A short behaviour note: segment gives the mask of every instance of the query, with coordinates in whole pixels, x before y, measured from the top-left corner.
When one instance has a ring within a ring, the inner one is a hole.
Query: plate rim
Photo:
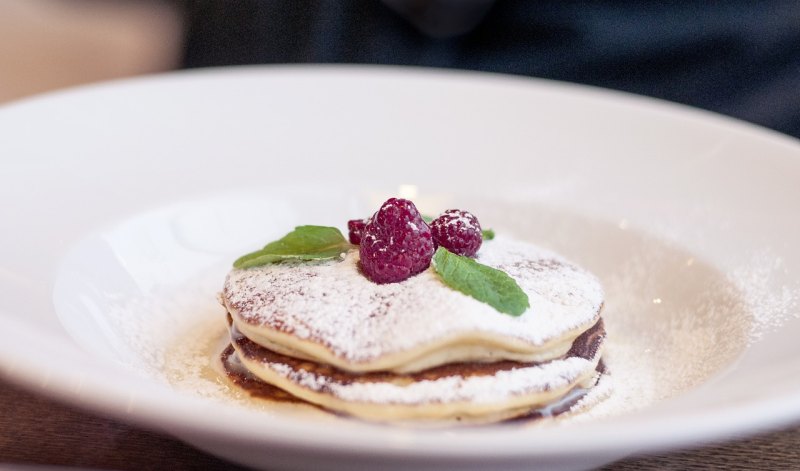
[[[128,86],[147,87],[157,86],[165,80],[182,80],[198,76],[217,81],[221,75],[231,79],[239,74],[294,73],[318,75],[405,74],[424,80],[487,80],[492,83],[514,83],[562,92],[568,91],[603,100],[609,99],[627,106],[654,108],[684,117],[733,129],[796,150],[800,149],[800,140],[763,127],[712,112],[665,101],[591,86],[494,73],[398,66],[336,65],[282,65],[278,66],[247,66],[201,69],[174,72],[81,86],[18,100],[0,106],[0,114],[14,114],[15,110],[52,102],[66,96],[73,96],[105,90],[118,91]],[[784,392],[768,408],[762,403],[748,403],[736,417],[725,416],[724,411],[716,411],[683,435],[670,435],[669,439],[632,427],[625,436],[638,435],[640,442],[619,444],[609,437],[589,442],[578,440],[579,444],[559,448],[554,440],[546,440],[536,446],[517,440],[502,443],[503,433],[487,440],[494,452],[486,456],[486,448],[472,448],[454,447],[416,443],[412,450],[415,455],[431,457],[453,456],[496,459],[501,455],[507,458],[589,453],[613,450],[628,451],[633,444],[653,451],[702,443],[753,431],[779,427],[800,419],[800,398]],[[105,391],[115,400],[102,403],[89,403],[74,394],[68,377],[55,375],[47,388],[41,388],[39,377],[12,370],[6,360],[15,353],[9,344],[0,344],[0,366],[0,376],[11,382],[44,394],[57,400],[150,428],[163,428],[163,418],[173,415],[183,426],[196,432],[220,433],[206,417],[191,417],[174,403],[165,409],[159,395],[142,396],[143,404],[153,412],[148,416],[131,416],[118,408],[125,394],[117,387]],[[335,451],[346,443],[331,440],[332,435],[310,435],[306,429],[291,430],[291,438],[287,438],[284,430],[260,429],[258,439],[287,445],[289,441],[297,448]],[[351,442],[349,451],[380,456],[395,453],[408,453],[409,447],[376,448],[377,442],[364,442],[355,447]],[[584,429],[593,433],[598,424],[588,424]],[[530,429],[521,434],[513,431],[514,435],[531,436]],[[226,430],[222,435],[228,436],[235,431]],[[0,324],[4,323],[4,316],[0,316]],[[174,411],[183,411],[180,417]],[[553,436],[562,439],[557,432]]]

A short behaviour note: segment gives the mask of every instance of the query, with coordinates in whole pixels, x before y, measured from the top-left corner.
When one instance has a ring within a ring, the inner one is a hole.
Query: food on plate
[[[570,410],[606,373],[601,357],[606,334],[601,316],[604,299],[602,287],[593,275],[545,249],[483,230],[475,216],[464,210],[448,210],[428,224],[409,200],[391,198],[370,218],[349,221],[349,242],[335,227],[299,226],[287,236],[237,260],[226,279],[220,298],[228,313],[230,344],[221,356],[230,381],[258,396],[279,400],[303,401],[334,412],[375,421],[438,421],[493,422],[520,417],[550,415]]]

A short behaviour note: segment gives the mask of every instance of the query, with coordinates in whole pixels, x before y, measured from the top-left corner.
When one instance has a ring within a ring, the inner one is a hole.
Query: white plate
[[[800,420],[800,320],[798,314],[800,259],[800,145],[792,139],[717,116],[650,100],[571,85],[483,74],[358,67],[275,67],[191,72],[84,88],[18,103],[0,110],[0,220],[0,373],[33,390],[137,424],[162,429],[211,452],[249,465],[410,468],[565,469],[600,464],[632,452],[689,446]],[[608,291],[609,359],[618,388],[608,403],[564,423],[433,431],[374,425],[282,411],[264,411],[225,395],[206,371],[207,353],[223,318],[213,298],[232,258],[303,222],[343,226],[346,218],[364,215],[402,184],[415,184],[422,208],[432,211],[454,205],[474,210],[489,227],[554,248],[597,273]]]

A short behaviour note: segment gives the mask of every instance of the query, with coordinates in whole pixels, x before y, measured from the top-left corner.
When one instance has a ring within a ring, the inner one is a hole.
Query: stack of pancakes
[[[372,420],[460,419],[478,423],[569,410],[598,380],[603,371],[601,356],[605,333],[600,313],[603,303],[603,290],[594,276],[550,252],[525,243],[499,238],[484,244],[476,259],[481,263],[501,270],[513,277],[529,297],[530,309],[515,318],[444,285],[432,268],[401,283],[378,285],[358,272],[358,250],[349,251],[342,260],[287,262],[229,272],[220,298],[228,312],[232,345],[221,356],[230,379],[253,392],[278,388],[279,396],[305,401],[331,411]]]

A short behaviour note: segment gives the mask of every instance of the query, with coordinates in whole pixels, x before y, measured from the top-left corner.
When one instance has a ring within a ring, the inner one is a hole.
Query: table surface
[[[168,463],[171,471],[200,469],[217,470],[245,469],[197,450],[175,439],[81,411],[35,395],[0,381],[0,469],[4,464],[55,465],[124,470],[157,469]],[[603,471],[712,469],[764,470],[800,470],[800,425],[789,429],[732,442],[728,444],[666,454],[629,458],[604,467]]]

